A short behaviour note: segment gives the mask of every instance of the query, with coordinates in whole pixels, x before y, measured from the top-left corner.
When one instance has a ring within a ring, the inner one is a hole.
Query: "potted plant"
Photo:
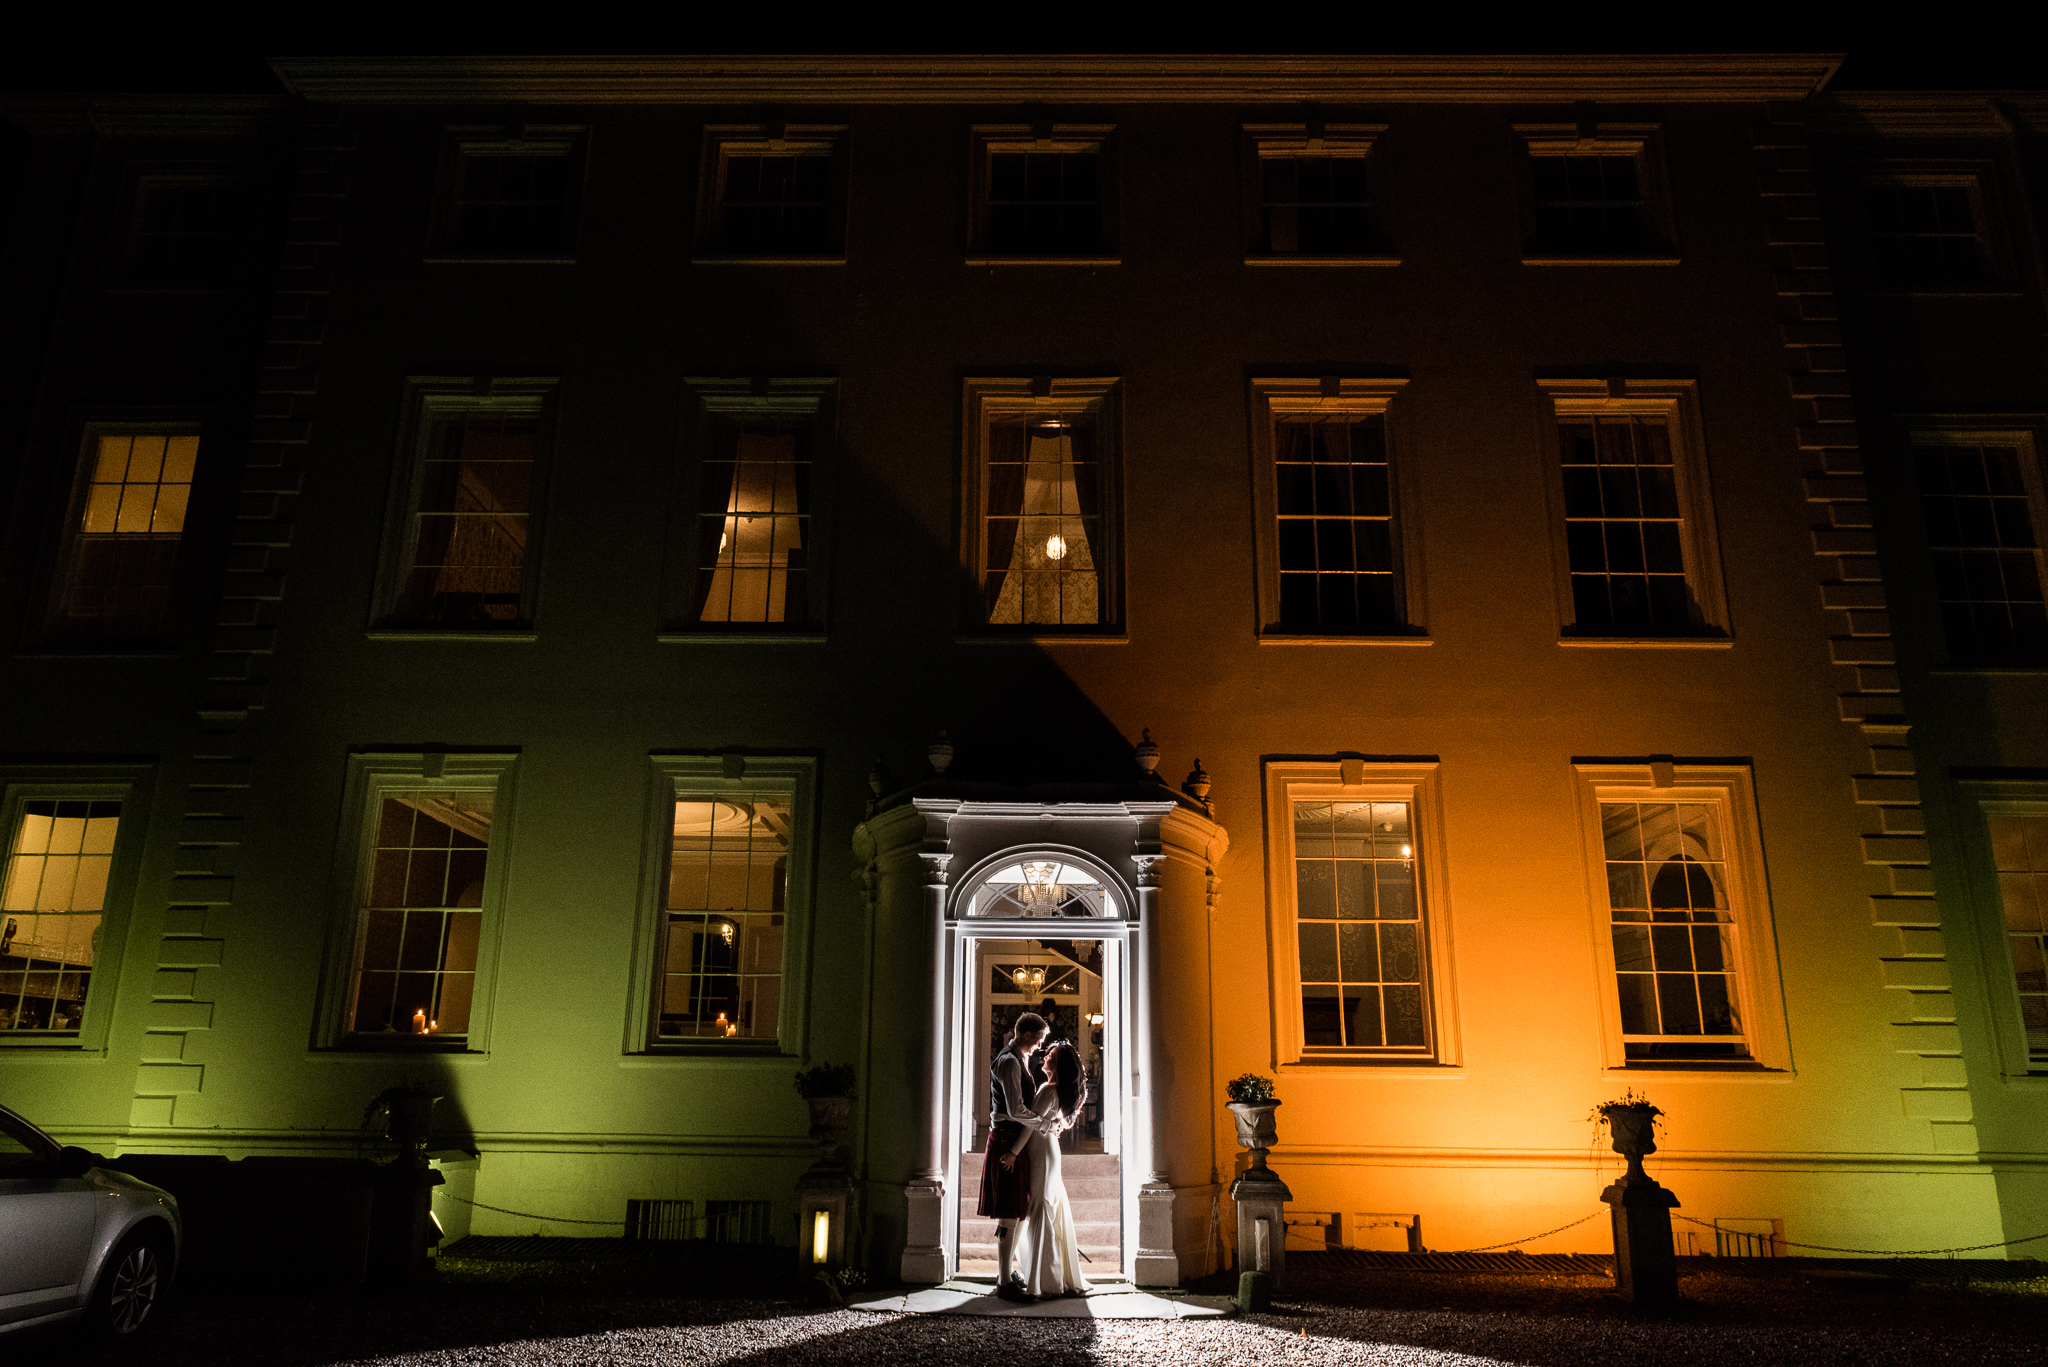
[[[1239,1144],[1252,1152],[1252,1162],[1248,1174],[1269,1172],[1265,1153],[1278,1139],[1273,1113],[1281,1103],[1275,1096],[1272,1080],[1262,1075],[1247,1072],[1227,1083],[1228,1109],[1235,1115]]]
[[[1654,1135],[1662,1110],[1631,1087],[1620,1098],[1594,1106],[1590,1118],[1597,1127],[1604,1125],[1609,1133],[1613,1150],[1627,1159],[1629,1165],[1625,1180],[1641,1178],[1647,1180],[1642,1164],[1643,1158],[1656,1150]]]
[[[854,1097],[855,1071],[851,1064],[821,1064],[795,1074],[795,1089],[807,1103],[811,1118],[810,1137],[821,1145],[821,1163],[829,1165],[835,1162],[849,1125],[851,1104]]]

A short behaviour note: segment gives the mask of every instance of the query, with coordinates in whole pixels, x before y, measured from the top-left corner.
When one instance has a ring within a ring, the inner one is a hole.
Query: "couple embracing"
[[[1023,1013],[992,1065],[990,1127],[977,1213],[997,1219],[998,1297],[1024,1303],[1048,1296],[1085,1294],[1090,1285],[1080,1273],[1080,1256],[1072,1213],[1063,1182],[1058,1141],[1061,1132],[1077,1123],[1088,1093],[1077,1049],[1069,1041],[1055,1041],[1046,1052],[1043,1072],[1034,1058],[1045,1039],[1047,1022],[1035,1013]]]

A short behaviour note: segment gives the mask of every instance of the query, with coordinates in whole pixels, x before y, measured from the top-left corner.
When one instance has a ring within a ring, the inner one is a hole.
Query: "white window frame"
[[[1522,263],[1533,266],[1613,265],[1618,266],[1674,266],[1679,264],[1675,225],[1661,145],[1661,125],[1649,123],[1548,124],[1534,123],[1513,126],[1523,150],[1519,195],[1522,220]],[[1628,157],[1634,159],[1642,208],[1643,249],[1628,253],[1555,251],[1537,248],[1533,166],[1534,159],[1552,156]]]
[[[1114,377],[1094,378],[968,378],[964,384],[960,551],[968,597],[963,606],[962,635],[969,637],[1061,641],[1123,642],[1126,638],[1124,481],[1121,418],[1122,381]],[[982,601],[986,483],[991,427],[997,418],[1018,415],[1060,416],[1086,413],[1094,419],[1099,470],[1099,522],[1106,546],[1097,557],[1099,622],[1069,627],[1046,624],[1001,625],[989,623]]]
[[[137,909],[137,889],[148,827],[148,808],[155,771],[147,765],[12,765],[0,766],[0,877],[10,854],[24,803],[37,800],[116,800],[122,807],[89,983],[78,1032],[71,1034],[41,1033],[17,1036],[13,1030],[0,1030],[0,1051],[34,1050],[40,1055],[104,1057],[107,1053],[110,1022],[119,998],[123,953]]]
[[[1264,766],[1268,929],[1273,975],[1275,1065],[1283,1071],[1368,1067],[1455,1067],[1462,1062],[1452,932],[1444,810],[1437,762],[1349,758],[1268,761]],[[1416,874],[1429,1046],[1426,1051],[1353,1051],[1308,1053],[1302,1021],[1298,902],[1293,851],[1293,802],[1319,800],[1408,802],[1412,835],[1417,847]]]
[[[975,126],[971,131],[969,230],[966,265],[1011,265],[1102,266],[1121,264],[1116,126],[1111,124],[992,124]],[[989,245],[992,153],[1096,153],[1099,224],[1098,251],[1076,254],[998,253]]]
[[[624,1047],[625,1054],[792,1058],[801,1055],[808,1035],[810,948],[813,930],[818,759],[806,756],[663,752],[649,756],[640,900]],[[792,828],[785,882],[783,964],[777,1032],[774,1040],[694,1038],[675,1041],[659,1040],[654,1023],[659,1003],[658,980],[663,970],[664,924],[676,801],[697,793],[748,789],[789,796]]]
[[[153,654],[171,651],[188,628],[189,541],[200,506],[194,494],[203,487],[203,474],[208,463],[209,441],[202,422],[192,417],[171,417],[159,421],[108,418],[87,420],[79,429],[73,449],[72,479],[54,555],[46,562],[49,576],[45,590],[39,594],[42,610],[40,636],[51,649],[80,654]],[[75,640],[63,633],[65,600],[78,550],[95,471],[99,441],[102,436],[137,436],[148,434],[199,437],[200,445],[179,538],[180,544],[162,630],[149,636]]]
[[[481,263],[568,265],[576,263],[590,130],[582,125],[512,125],[452,126],[444,129],[425,260],[430,264]],[[558,157],[571,162],[566,208],[568,220],[565,245],[558,251],[514,254],[462,250],[456,243],[461,169],[465,159],[469,157]]]
[[[1244,124],[1245,160],[1244,262],[1251,266],[1399,266],[1399,255],[1383,248],[1388,236],[1382,206],[1385,179],[1374,146],[1387,129],[1385,124],[1336,123],[1332,124]],[[1369,208],[1377,250],[1356,253],[1276,252],[1261,247],[1264,202],[1263,164],[1269,160],[1324,156],[1363,160],[1370,192]]]
[[[1957,781],[1966,812],[1961,835],[1965,856],[1962,882],[1969,894],[1969,930],[1958,937],[1973,943],[2001,1074],[2008,1079],[2035,1079],[2034,1086],[2048,1080],[2048,1058],[2031,1057],[2020,1015],[2015,975],[1987,819],[1992,815],[2048,816],[2048,782],[2022,780],[1966,779]],[[1931,950],[1940,944],[1939,931],[1929,938]]]
[[[1559,645],[1570,647],[1725,648],[1732,644],[1726,589],[1696,386],[1691,380],[1547,379],[1536,381],[1541,410],[1542,454],[1560,627]],[[1665,417],[1673,456],[1685,579],[1697,610],[1690,634],[1664,636],[1576,635],[1558,428],[1572,419],[1620,415],[1656,415]]]
[[[1925,446],[2005,447],[2015,451],[2026,491],[2031,528],[2035,538],[2034,561],[2044,592],[2048,592],[2048,473],[2041,464],[2039,432],[2036,427],[2016,425],[2009,419],[1989,421],[1962,417],[1907,417],[1906,455],[1917,463],[1914,448]],[[1908,519],[1909,535],[1917,539],[1926,573],[1917,591],[1924,597],[1931,640],[1938,642],[1945,671],[1965,674],[1998,673],[2040,674],[2048,667],[2041,664],[1974,664],[1954,660],[1931,571],[1934,545],[1928,537],[1921,511],[1922,495],[1917,486],[1917,469],[1908,469],[1907,480],[1912,483],[1914,515]]]
[[[675,523],[668,539],[660,637],[663,642],[819,642],[826,638],[829,610],[832,462],[837,380],[829,377],[691,377],[685,380],[686,403],[691,414],[685,458],[679,463],[673,503]],[[811,471],[809,507],[805,515],[808,620],[802,623],[701,623],[690,616],[699,569],[697,552],[707,519],[701,492],[701,464],[711,451],[711,428],[721,420],[744,424],[751,419],[803,428]]]
[[[1605,1067],[1630,1072],[1673,1072],[1790,1070],[1791,1058],[1774,916],[1770,903],[1752,771],[1745,766],[1651,763],[1586,763],[1573,765],[1580,810],[1594,957],[1597,967]],[[1628,1060],[1621,1022],[1601,808],[1603,802],[1702,803],[1716,807],[1722,823],[1731,931],[1735,944],[1734,973],[1747,1060]]]
[[[1394,403],[1409,381],[1401,378],[1358,379],[1337,377],[1328,379],[1270,378],[1252,379],[1255,545],[1258,573],[1258,639],[1263,643],[1428,645],[1422,571],[1422,539],[1412,460],[1407,459],[1406,406]],[[1392,534],[1404,621],[1392,630],[1316,631],[1293,630],[1281,620],[1277,487],[1278,427],[1285,417],[1308,414],[1379,415],[1389,468]]]
[[[2018,293],[2012,245],[2007,232],[1997,166],[1989,159],[1927,159],[1866,162],[1854,168],[1858,192],[1877,186],[1960,188],[1966,191],[1974,214],[1982,276],[1976,283],[1920,285],[1885,281],[1878,275],[1874,256],[1866,255],[1862,272],[1868,293],[1876,295],[1945,296],[2009,295]],[[1854,208],[1867,253],[1875,238],[1865,205],[1860,199]]]
[[[487,1054],[500,944],[510,875],[517,753],[507,752],[404,752],[366,751],[350,754],[332,885],[335,897],[316,1041],[321,1048],[338,1051]],[[394,790],[492,793],[493,798],[469,1031],[462,1037],[359,1034],[350,1029],[361,965],[365,899],[376,849],[373,832],[384,793]]]
[[[707,126],[704,131],[693,262],[705,264],[833,265],[847,262],[850,126],[842,125],[736,124]],[[828,160],[827,243],[823,251],[790,253],[723,251],[719,245],[728,162],[733,155],[820,157]]]
[[[407,380],[369,635],[395,639],[534,640],[534,623],[556,444],[555,421],[560,380],[555,377],[456,377],[416,376]],[[519,619],[503,624],[463,624],[420,622],[397,616],[416,545],[421,483],[437,418],[481,413],[519,414],[535,418],[540,426],[523,564]]]

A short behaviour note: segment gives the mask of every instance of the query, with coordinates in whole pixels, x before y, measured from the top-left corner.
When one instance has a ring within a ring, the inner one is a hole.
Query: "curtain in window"
[[[984,518],[986,563],[984,577],[985,615],[993,621],[1015,553],[1025,490],[1026,454],[1026,427],[1020,422],[992,424],[988,438],[988,456],[985,468],[986,501]]]
[[[716,458],[702,463],[696,585],[690,621],[702,621],[709,602],[721,554],[726,545],[731,508],[738,476],[734,433],[722,433]]]

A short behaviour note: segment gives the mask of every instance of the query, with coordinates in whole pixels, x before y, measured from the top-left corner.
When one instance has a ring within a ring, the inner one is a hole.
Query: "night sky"
[[[1899,9],[1873,3],[1676,5],[1671,2],[1469,5],[1436,0],[1207,7],[1050,3],[1028,6],[963,5],[958,18],[928,6],[618,2],[613,0],[390,2],[240,5],[177,3],[52,3],[15,5],[0,29],[0,89],[275,91],[263,56],[488,53],[824,53],[1043,52],[1158,53],[1841,52],[1849,59],[1833,84],[1840,89],[2038,89],[2047,70],[2023,20],[2039,6],[2019,3],[1944,3]]]

